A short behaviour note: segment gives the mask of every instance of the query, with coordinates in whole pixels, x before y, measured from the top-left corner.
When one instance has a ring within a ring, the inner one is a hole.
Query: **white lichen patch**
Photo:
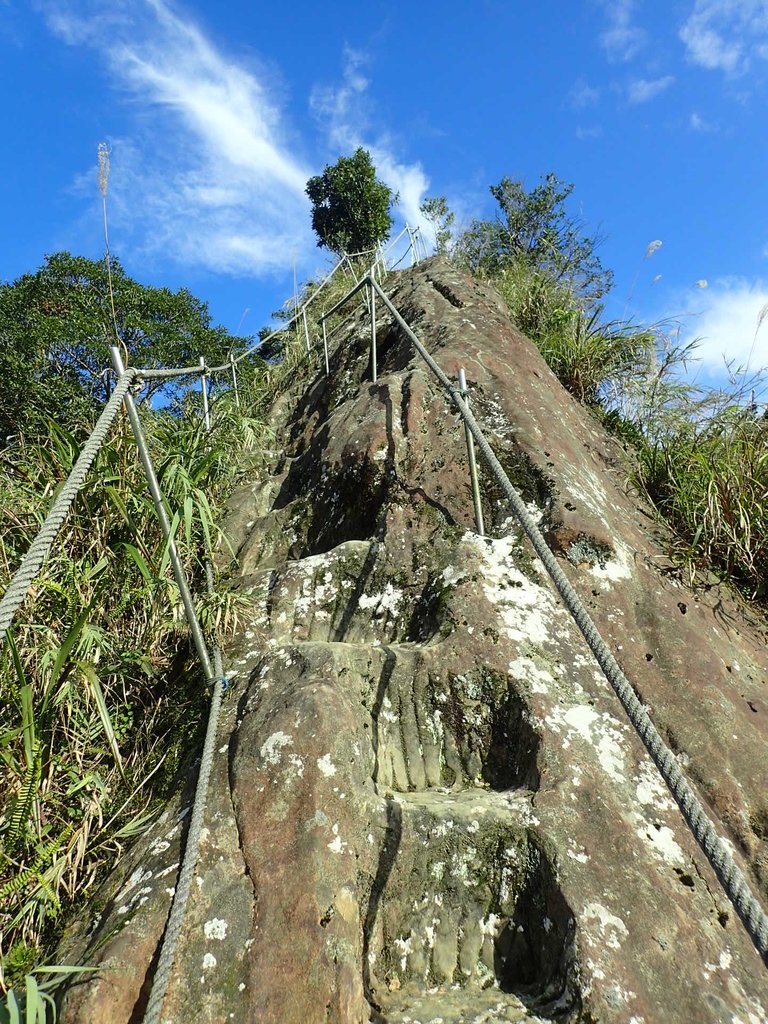
[[[124,886],[115,898],[116,902],[123,900],[132,889],[144,882],[152,879],[153,875],[152,871],[139,866],[132,874],[127,881]],[[162,878],[162,872],[157,876]]]
[[[630,549],[620,541],[614,540],[614,557],[601,564],[594,564],[589,571],[592,576],[599,581],[603,590],[609,590],[612,583],[631,578],[633,563],[632,555]]]
[[[599,938],[607,946],[612,949],[620,949],[621,941],[628,936],[628,931],[622,919],[615,915],[611,914],[607,908],[596,902],[585,905],[583,916],[586,921],[595,921],[599,930]]]
[[[570,859],[582,864],[587,863],[589,858],[585,851],[581,848],[579,848],[573,839],[569,837],[568,844],[567,855]]]
[[[728,971],[732,965],[733,957],[728,949],[722,951],[717,964],[706,962],[704,966],[704,977],[708,981],[712,973],[718,970]]]
[[[650,824],[644,821],[641,826],[637,828],[637,835],[643,840],[649,843],[654,852],[665,862],[671,865],[681,865],[685,863],[685,858],[682,850],[676,841],[672,829],[667,826],[656,823]],[[635,816],[636,820],[640,818],[639,814]]]
[[[335,853],[343,853],[349,844],[342,840],[339,834],[339,824],[335,823],[332,827],[332,832],[334,836],[333,840],[326,845],[328,849]]]
[[[561,479],[574,501],[578,505],[584,505],[609,529],[608,515],[610,510],[610,504],[606,493],[597,475],[586,467],[583,462],[576,466],[566,460],[561,463]]]
[[[215,956],[210,952],[206,952],[203,957],[202,966],[203,971],[208,971],[214,969],[217,965],[217,960]]]
[[[518,548],[518,543],[512,535],[496,539],[482,538],[470,535],[465,539],[480,556],[482,563],[483,590],[486,597],[497,609],[501,627],[506,635],[512,640],[542,645],[561,636],[562,630],[559,624],[564,613],[548,590],[532,581],[516,568],[513,552]]]
[[[551,673],[544,669],[540,669],[530,657],[519,657],[509,664],[509,672],[512,677],[528,683],[532,693],[546,694],[555,681]]]
[[[676,806],[655,764],[649,757],[645,757],[640,767],[639,775],[636,781],[636,796],[639,803],[645,806],[650,806],[662,810],[672,810]]]
[[[399,717],[397,713],[393,711],[393,706],[389,697],[385,695],[382,702],[382,708],[379,715],[379,720],[391,724],[397,723],[399,721]]]
[[[331,759],[330,753],[326,753],[322,758],[317,759],[317,766],[321,773],[326,777],[331,777],[336,774],[337,770]]]
[[[497,937],[501,929],[503,923],[503,919],[491,912],[487,918],[481,918],[479,923],[480,933],[483,937],[487,936],[493,939]]]
[[[410,935],[406,938],[401,938],[395,939],[394,944],[400,953],[400,963],[401,971],[405,973],[406,967],[407,959],[412,950],[412,938]]]
[[[281,750],[285,747],[294,743],[291,737],[280,730],[270,735],[260,749],[260,753],[265,764],[272,765],[279,763],[281,756]]]
[[[565,710],[558,706],[553,709],[546,720],[548,726],[555,732],[566,731],[566,737],[563,741],[563,746],[566,750],[574,737],[579,736],[596,750],[599,764],[609,777],[618,782],[625,781],[625,764],[624,749],[625,737],[618,722],[607,712],[599,714],[592,705],[578,704]]]
[[[209,940],[213,939],[221,941],[225,940],[228,925],[227,921],[219,918],[214,918],[204,923],[204,936]]]
[[[372,611],[373,617],[382,617],[388,614],[394,617],[397,613],[404,593],[396,588],[389,581],[380,593],[368,595],[364,594],[359,597],[358,602],[360,609]]]
[[[442,575],[444,583],[448,586],[454,586],[460,582],[467,578],[467,572],[462,568],[449,565],[443,570]]]

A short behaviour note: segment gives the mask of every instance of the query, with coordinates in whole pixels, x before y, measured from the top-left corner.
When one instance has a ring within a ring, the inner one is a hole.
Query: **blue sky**
[[[146,283],[191,288],[228,329],[255,332],[291,292],[294,253],[300,278],[328,264],[315,244],[304,186],[307,178],[360,143],[370,149],[381,175],[401,196],[398,215],[414,223],[424,196],[445,194],[461,222],[494,214],[488,187],[506,175],[532,186],[550,169],[575,185],[572,211],[605,237],[599,255],[617,276],[607,315],[681,319],[683,339],[701,335],[701,374],[719,375],[726,357],[756,369],[768,362],[768,320],[755,337],[758,314],[768,299],[768,124],[768,2],[764,0],[587,0],[583,2],[474,0],[278,3],[146,0],[0,0],[0,84],[4,97],[0,278],[9,280],[42,264],[44,254],[64,248],[95,258],[103,253],[96,153],[99,141],[110,145],[109,217],[112,248],[130,273]],[[648,244],[663,242],[646,260]]]

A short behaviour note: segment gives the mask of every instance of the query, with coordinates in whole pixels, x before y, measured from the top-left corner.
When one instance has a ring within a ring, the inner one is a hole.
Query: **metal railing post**
[[[155,505],[163,536],[167,544],[170,559],[193,640],[207,679],[214,678],[214,670],[196,613],[184,570],[171,531],[171,526],[151,459],[142,427],[132,394],[129,390],[125,395],[124,403],[147,479],[149,490]],[[115,346],[110,346],[110,353],[113,366],[119,378],[125,371],[119,349]]]
[[[302,306],[302,312],[303,322],[306,344],[307,354],[311,350],[309,333],[307,319],[306,310],[306,306]]]
[[[478,535],[485,536],[483,516],[473,437],[465,421],[464,425],[468,456],[473,501]],[[460,390],[466,404],[469,405],[465,371],[463,367],[458,370],[458,381]]]
[[[236,406],[239,410],[240,406],[240,402],[237,377],[236,361],[233,353],[231,351],[229,357],[231,369],[233,384]]]
[[[369,287],[370,295],[371,331],[371,351],[372,373],[372,379],[373,383],[377,383],[377,358],[376,335],[376,310],[375,293],[372,286]]]
[[[205,359],[201,356],[199,359],[199,363],[201,371],[200,380],[201,378],[201,386],[203,406],[203,411],[206,428],[210,432],[210,418],[208,398],[207,387],[207,379]]]
[[[323,343],[326,372],[326,376],[330,376],[327,336],[326,322],[323,318],[322,323]]]

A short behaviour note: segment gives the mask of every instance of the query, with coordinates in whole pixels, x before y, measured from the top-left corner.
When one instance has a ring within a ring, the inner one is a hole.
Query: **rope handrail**
[[[84,445],[78,458],[39,530],[10,581],[0,601],[0,641],[4,638],[16,612],[24,600],[31,585],[47,558],[60,529],[76,496],[80,490],[95,459],[127,394],[138,373],[133,367],[119,375],[112,394]]]
[[[768,963],[768,918],[680,768],[675,755],[664,742],[630,684],[506,474],[468,406],[461,386],[458,390],[427,351],[374,277],[380,259],[386,269],[386,254],[407,232],[414,259],[419,259],[418,241],[424,247],[420,231],[407,225],[384,252],[379,252],[369,270],[345,296],[319,317],[325,338],[325,321],[362,290],[370,288],[370,313],[375,318],[375,296],[379,297],[450,398],[520,522],[564,602],[680,808],[684,818],[719,879],[763,960]],[[288,330],[341,267],[351,264],[345,254],[287,324],[220,366],[208,367],[203,360],[196,366],[169,368],[123,368],[117,349],[112,352],[117,378],[115,387],[65,484],[0,601],[0,639],[4,635],[49,552],[123,401],[128,413],[164,534],[170,529],[130,388],[144,380],[196,375],[203,377],[216,372],[234,371],[234,366],[271,338]],[[180,563],[171,556],[186,614],[204,673],[212,691],[208,722],[185,850],[143,1024],[158,1024],[180,934],[198,854],[222,699],[226,686],[220,650],[214,638],[211,661]],[[213,575],[209,557],[205,565],[207,589],[213,591]],[[372,332],[375,376],[375,319]],[[169,549],[176,550],[168,534]]]
[[[233,367],[263,346],[266,342],[286,332],[301,318],[308,307],[341,268],[352,259],[372,255],[386,259],[386,255],[407,232],[410,238],[411,230],[407,224],[380,254],[374,249],[343,255],[317,287],[309,298],[296,309],[292,317],[278,328],[224,363],[203,368],[199,364],[184,367],[168,368],[147,367],[137,369],[137,376],[142,379],[167,379],[184,376],[199,376],[205,373],[209,374],[231,372]]]
[[[768,916],[683,773],[675,755],[662,738],[574,588],[563,571],[537,524],[509,479],[462,395],[422,344],[373,276],[369,274],[336,305],[341,306],[366,284],[379,297],[451,399],[552,580],[564,604],[579,628],[595,658],[679,807],[685,821],[713,869],[730,901],[764,962],[768,967]]]
[[[110,349],[116,379],[113,389],[74,466],[0,600],[0,644],[45,561],[121,406],[125,406],[164,537],[192,638],[208,685],[212,688],[208,722],[188,833],[181,867],[144,1018],[144,1024],[159,1024],[165,994],[170,977],[197,860],[222,699],[227,683],[223,673],[221,652],[214,635],[211,659],[175,543],[163,499],[132,392],[149,379],[168,379],[185,376],[198,376],[202,378],[204,405],[207,401],[205,382],[210,373],[232,371],[236,389],[235,365],[271,338],[289,329],[298,318],[306,316],[306,309],[342,266],[353,267],[346,253],[285,325],[235,357],[231,354],[227,363],[209,368],[202,357],[197,365],[182,367],[124,367],[118,347]],[[368,274],[373,275],[380,260],[386,266],[386,252],[372,250],[351,256],[375,256]],[[208,551],[205,568],[208,593],[213,593],[213,572]],[[210,431],[210,420],[206,414],[206,426]],[[409,229],[407,225],[395,242]]]

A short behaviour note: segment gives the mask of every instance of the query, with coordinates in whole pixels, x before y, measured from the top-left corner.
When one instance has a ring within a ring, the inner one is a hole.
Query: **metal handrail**
[[[662,738],[574,588],[563,571],[537,524],[497,458],[466,401],[463,381],[457,389],[423,345],[372,275],[368,275],[335,305],[338,309],[364,286],[370,288],[371,298],[378,296],[450,398],[504,494],[596,660],[680,809],[683,818],[706,857],[762,959],[768,966],[768,916],[683,772],[675,755]],[[375,328],[375,313],[372,317],[372,375],[375,382],[377,370]]]
[[[167,549],[194,645],[206,679],[212,690],[208,721],[190,828],[168,923],[161,945],[160,957],[143,1024],[158,1024],[195,867],[206,802],[221,700],[226,685],[218,645],[213,637],[213,661],[210,655],[176,545],[163,497],[151,458],[132,390],[140,390],[144,380],[196,376],[201,378],[204,421],[209,432],[211,427],[207,388],[208,376],[215,372],[231,372],[238,406],[236,365],[270,338],[285,331],[301,316],[304,323],[308,354],[310,348],[306,314],[308,306],[342,266],[352,264],[345,254],[284,327],[235,357],[231,351],[227,363],[209,368],[202,356],[197,366],[170,368],[125,368],[118,347],[109,348],[116,379],[115,387],[70,474],[0,600],[0,643],[47,557],[75,498],[81,488],[121,406],[125,406]],[[386,267],[386,254],[373,250],[375,258],[368,272],[351,292],[355,294],[375,279],[376,266],[382,259]],[[327,372],[329,373],[326,324],[327,313],[321,318]],[[211,591],[213,580],[209,554],[206,564],[207,588]]]

